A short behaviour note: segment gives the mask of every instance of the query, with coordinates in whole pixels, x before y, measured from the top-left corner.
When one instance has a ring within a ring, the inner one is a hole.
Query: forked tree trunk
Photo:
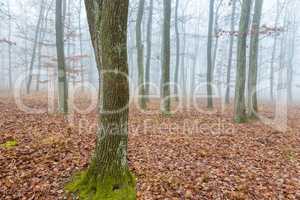
[[[248,101],[247,99],[248,107],[248,113],[249,117],[253,118],[256,117],[256,114],[258,110],[257,99],[257,82],[258,60],[259,40],[259,36],[261,17],[263,4],[263,0],[256,0],[255,3],[254,14],[252,24],[251,32],[250,53],[249,65],[248,82]]]
[[[162,102],[162,112],[165,113],[170,113],[171,107],[170,109],[171,104],[170,93],[170,46],[170,38],[171,18],[171,1],[169,0],[164,0],[163,3],[164,16],[163,23],[163,38],[162,45],[163,43],[162,52]]]
[[[213,69],[212,50],[213,31],[214,12],[214,0],[210,0],[209,11],[209,19],[208,32],[207,51],[207,107],[211,109],[212,107],[213,109],[213,101],[212,97],[213,93],[212,86],[212,81],[213,75],[212,77]]]
[[[231,22],[230,39],[229,51],[229,55],[227,71],[226,89],[226,92],[225,103],[228,104],[230,103],[230,90],[231,76],[232,66],[233,50],[234,40],[235,22],[236,4],[237,0],[233,0],[232,3],[232,7]]]
[[[238,45],[237,54],[237,60],[236,79],[235,94],[234,113],[234,117],[236,122],[239,123],[245,122],[247,119],[246,113],[245,98],[245,91],[246,69],[246,55],[247,41],[247,37],[249,29],[250,14],[251,10],[252,0],[243,0],[242,4],[242,8],[239,27]]]
[[[68,84],[66,74],[65,64],[64,45],[63,21],[62,12],[62,0],[56,0],[56,46],[57,50],[58,78],[58,82],[59,102],[59,112],[66,114],[68,111]]]
[[[144,81],[144,58],[143,60],[144,54],[144,50],[142,40],[142,30],[141,32],[142,26],[142,21],[144,12],[144,8],[145,0],[139,0],[138,15],[137,14],[136,29],[136,35],[137,55],[137,59],[138,71],[138,75],[139,99],[138,98],[139,102],[140,108],[145,109],[146,107],[145,88]]]
[[[127,23],[129,0],[85,0],[89,26],[99,72],[101,84],[99,93],[100,97],[100,105],[99,128],[97,136],[96,150],[88,170],[80,176],[75,179],[74,182],[68,185],[67,189],[73,192],[77,191],[81,199],[87,200],[94,199],[134,200],[136,199],[134,178],[129,171],[127,159],[128,120],[129,85],[127,77],[128,73],[127,56]],[[101,69],[99,68],[101,63]]]

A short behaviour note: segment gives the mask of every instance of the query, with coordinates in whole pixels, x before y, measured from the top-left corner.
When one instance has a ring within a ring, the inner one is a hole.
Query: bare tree
[[[68,84],[66,74],[65,64],[64,45],[64,30],[62,10],[62,0],[56,0],[56,45],[57,51],[58,77],[58,81],[59,101],[59,112],[66,114],[68,111]]]
[[[213,101],[212,97],[213,93],[212,84],[213,74],[213,68],[212,51],[213,33],[214,12],[214,4],[215,0],[210,0],[209,9],[209,19],[208,32],[207,51],[207,107],[209,108],[213,108]]]
[[[231,4],[232,4],[231,24],[230,35],[229,53],[229,56],[227,70],[226,88],[226,92],[225,103],[228,104],[230,103],[230,86],[231,78],[232,64],[233,52],[234,38],[235,24],[236,6],[237,0],[232,0]]]
[[[101,87],[99,92],[100,98],[100,105],[99,128],[97,136],[96,150],[88,170],[85,172],[72,183],[68,185],[67,189],[71,192],[77,191],[81,199],[97,199],[136,200],[135,185],[135,181],[129,170],[127,159],[128,127],[128,116],[129,88],[128,77],[123,75],[128,75],[127,52],[127,25],[129,0],[85,0],[89,26],[97,63],[98,70],[101,77]]]
[[[141,32],[143,16],[144,12],[144,8],[145,0],[139,0],[139,4],[137,17],[136,26],[136,35],[137,55],[138,73],[138,77],[139,97],[139,104],[142,109],[145,109],[146,107],[145,91],[144,78],[144,48],[142,42],[142,32]]]
[[[239,123],[245,122],[247,118],[246,114],[245,97],[245,91],[246,69],[246,57],[247,37],[249,29],[250,15],[251,10],[252,0],[243,0],[242,4],[242,8],[239,27],[238,45],[237,54],[236,84],[235,89],[235,94],[234,113],[234,117],[236,122]]]
[[[162,112],[168,114],[166,113],[170,113],[171,107],[170,109],[171,104],[170,93],[170,83],[169,85],[170,79],[170,38],[171,18],[171,1],[169,0],[164,0],[163,3],[164,10],[163,29],[163,40],[162,45],[163,43],[162,52],[162,102]]]
[[[248,101],[247,99],[248,107],[248,113],[249,117],[254,118],[256,115],[257,110],[258,112],[257,97],[257,79],[258,63],[259,39],[260,25],[262,12],[263,2],[265,0],[255,0],[254,16],[253,16],[251,32],[250,51],[249,65],[248,82]]]

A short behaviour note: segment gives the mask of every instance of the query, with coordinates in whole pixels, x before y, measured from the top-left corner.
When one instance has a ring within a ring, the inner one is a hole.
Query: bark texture
[[[213,108],[213,103],[212,94],[213,96],[212,84],[213,74],[212,76],[213,70],[212,49],[213,33],[214,12],[214,0],[210,0],[209,9],[209,19],[208,32],[207,51],[207,107],[209,108]]]
[[[248,80],[248,113],[249,117],[253,118],[255,117],[258,110],[257,99],[257,82],[258,60],[259,40],[259,36],[261,17],[263,4],[263,0],[256,0],[255,3],[254,14],[252,24],[251,32],[250,53],[249,67]]]
[[[99,96],[100,94],[100,106],[99,127],[97,137],[96,149],[90,165],[87,171],[76,177],[72,183],[67,186],[67,190],[73,192],[77,191],[81,199],[88,200],[110,199],[111,200],[136,200],[135,187],[135,179],[129,171],[127,160],[128,121],[129,86],[127,77],[128,73],[127,54],[127,34],[128,0],[85,0],[91,36],[94,49],[101,82]]]
[[[236,122],[239,123],[245,122],[247,119],[246,113],[245,98],[245,91],[246,69],[246,55],[247,41],[247,37],[249,29],[250,14],[251,10],[252,0],[243,0],[242,4],[242,8],[239,27],[238,45],[237,54],[237,60],[236,77],[235,94],[234,113],[234,117]]]
[[[153,0],[150,0],[149,13],[147,25],[147,54],[146,67],[145,80],[146,84],[145,88],[145,92],[147,96],[149,95],[150,91],[149,85],[150,81],[150,68],[151,64],[152,48],[152,32],[153,14]],[[147,99],[148,101],[148,98]]]
[[[137,19],[136,26],[136,35],[137,55],[138,73],[138,77],[139,97],[139,104],[142,109],[145,109],[146,107],[145,89],[144,70],[144,49],[142,41],[142,30],[141,32],[142,27],[142,23],[144,11],[144,8],[145,0],[140,0],[139,3]]]
[[[64,30],[62,10],[62,0],[56,0],[56,46],[57,50],[58,78],[58,83],[59,103],[59,112],[66,114],[68,111],[68,83],[66,75],[65,63],[64,46]]]
[[[169,0],[164,0],[163,3],[164,10],[163,31],[163,37],[162,58],[162,107],[162,112],[167,114],[170,113],[171,100],[170,97],[170,46],[170,38],[171,18],[171,1]]]

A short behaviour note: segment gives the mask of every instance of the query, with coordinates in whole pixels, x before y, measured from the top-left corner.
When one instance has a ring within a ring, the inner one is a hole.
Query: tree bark
[[[270,95],[271,101],[274,101],[274,66],[276,54],[277,44],[278,40],[278,36],[276,32],[274,36],[274,41],[272,51],[271,63],[270,68]],[[280,2],[281,1],[277,0],[277,11],[276,13],[275,26],[273,27],[277,28],[278,26],[280,14]]]
[[[59,102],[59,112],[66,114],[67,114],[68,110],[68,83],[66,75],[65,63],[64,46],[63,19],[62,10],[62,0],[56,0],[56,46],[57,50],[58,78],[58,82]]]
[[[11,91],[13,86],[12,79],[12,43],[10,43],[8,45],[8,49],[9,65],[9,90]],[[8,40],[11,42],[12,40],[11,35],[12,37],[12,18],[10,10],[10,4],[8,0],[8,12],[9,22],[8,27],[9,25],[8,30]]]
[[[82,0],[80,0],[79,5],[79,14],[78,18],[79,34],[79,42],[80,56],[82,56],[83,55],[82,34],[81,20],[82,6]],[[80,66],[81,78],[81,82],[82,88],[83,90],[83,85],[85,80],[84,79],[85,72],[82,60],[82,57],[80,60]]]
[[[207,107],[211,109],[212,107],[213,109],[213,101],[212,97],[213,93],[212,88],[212,72],[213,68],[212,55],[212,47],[213,31],[214,13],[214,1],[216,0],[210,0],[209,11],[209,18],[208,33],[207,52]]]
[[[176,84],[174,89],[174,93],[176,97],[177,101],[179,99],[178,96],[179,78],[179,74],[180,56],[180,40],[179,29],[178,24],[179,26],[178,14],[179,4],[180,0],[176,0],[175,17],[175,27],[176,45],[176,56],[175,73],[175,84]]]
[[[145,109],[146,107],[145,89],[144,70],[144,58],[143,60],[144,54],[143,55],[144,50],[142,49],[144,49],[142,41],[142,30],[141,32],[142,27],[142,23],[144,11],[144,8],[145,0],[139,0],[138,15],[137,14],[136,29],[136,35],[137,55],[138,72],[138,76],[139,98],[139,104],[142,109]]]
[[[256,0],[255,3],[254,14],[252,24],[251,32],[250,53],[249,63],[248,84],[248,101],[247,99],[248,107],[248,113],[249,117],[254,118],[256,117],[256,114],[258,110],[257,99],[257,76],[258,66],[259,36],[261,17],[262,14],[263,0]]]
[[[240,21],[239,28],[238,44],[237,55],[237,60],[236,79],[235,94],[234,113],[234,117],[236,122],[239,123],[245,122],[247,119],[246,113],[245,98],[245,91],[246,69],[246,55],[247,41],[247,37],[249,29],[250,14],[251,10],[252,0],[243,0],[242,4],[242,8]]]
[[[164,0],[163,3],[164,10],[163,29],[163,38],[162,45],[163,43],[162,52],[162,84],[163,82],[162,89],[162,112],[167,114],[170,113],[171,107],[170,109],[171,104],[170,93],[170,46],[170,38],[171,18],[171,1],[169,0]]]
[[[150,0],[149,13],[147,25],[147,52],[146,69],[145,81],[146,83],[145,92],[148,97],[150,90],[149,86],[150,80],[150,68],[151,64],[152,48],[152,32],[153,14],[153,0]],[[149,100],[148,98],[147,96],[147,100]]]
[[[227,71],[226,88],[226,92],[225,103],[228,104],[230,103],[230,90],[231,76],[232,66],[233,50],[234,40],[235,22],[236,8],[236,4],[237,0],[233,0],[232,2],[232,6],[231,23],[230,38],[229,51],[229,55]]]
[[[75,178],[74,182],[67,186],[67,189],[72,192],[77,191],[81,199],[87,200],[92,199],[136,200],[135,187],[135,180],[129,171],[127,159],[128,121],[129,85],[127,75],[128,75],[127,52],[127,21],[129,0],[85,0],[91,37],[95,53],[98,70],[101,77],[101,85],[99,93],[100,99],[100,106],[99,127],[97,137],[96,149],[90,165],[87,171],[80,176]]]

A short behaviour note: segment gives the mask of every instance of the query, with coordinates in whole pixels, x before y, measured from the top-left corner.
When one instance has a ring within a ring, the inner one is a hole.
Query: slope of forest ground
[[[162,116],[158,113],[149,115],[141,113],[133,108],[130,113],[129,162],[131,168],[137,176],[138,199],[150,200],[155,199],[211,199],[300,199],[300,107],[294,105],[289,111],[289,130],[284,133],[279,132],[260,123],[254,121],[241,125],[237,125],[232,122],[232,112],[230,108],[223,112],[208,113],[198,112],[194,109],[187,109],[170,116]],[[92,113],[84,116],[76,114],[74,124],[67,123],[63,117],[53,114],[27,114],[19,110],[12,99],[8,97],[0,97],[0,104],[0,176],[0,200],[17,199],[42,199],[47,200],[72,198],[64,194],[64,185],[76,171],[83,169],[88,166],[89,157],[94,147],[96,114]],[[37,107],[45,107],[46,103],[43,96],[34,96],[26,98],[27,104]],[[14,141],[18,144],[9,148],[2,145],[9,141]],[[151,103],[152,110],[158,107],[157,103]],[[266,109],[265,113],[269,116],[270,112]]]

